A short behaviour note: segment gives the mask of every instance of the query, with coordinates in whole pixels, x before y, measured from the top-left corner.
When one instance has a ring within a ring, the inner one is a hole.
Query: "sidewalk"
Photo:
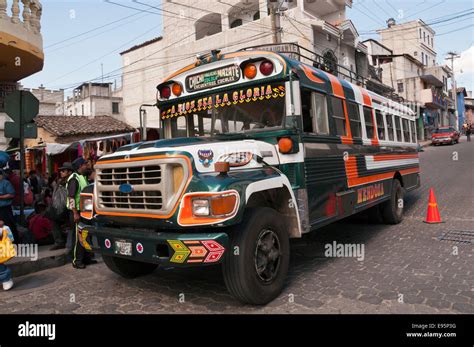
[[[16,257],[11,260],[6,264],[12,271],[13,277],[17,277],[51,268],[58,267],[66,264],[66,250],[62,249],[53,251],[48,250],[53,246],[51,245],[44,246],[39,246],[38,249],[37,260],[32,260],[29,258],[24,258]]]

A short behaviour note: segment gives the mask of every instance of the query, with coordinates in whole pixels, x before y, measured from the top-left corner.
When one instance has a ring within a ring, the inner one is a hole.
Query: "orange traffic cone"
[[[433,188],[430,188],[430,192],[429,199],[427,215],[426,220],[423,222],[432,224],[437,223],[442,223],[439,212],[438,207],[434,193]]]

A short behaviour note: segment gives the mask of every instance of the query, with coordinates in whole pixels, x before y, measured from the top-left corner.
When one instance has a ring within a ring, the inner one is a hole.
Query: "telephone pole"
[[[452,75],[451,79],[452,89],[452,93],[454,101],[455,117],[455,125],[454,125],[456,130],[459,131],[459,117],[457,99],[457,92],[455,76],[454,69],[454,59],[461,57],[455,52],[451,51],[447,53],[448,57],[446,57],[446,60],[451,60],[451,65]]]
[[[282,28],[281,27],[280,14],[280,10],[282,3],[283,5],[283,0],[270,0],[269,4],[270,6],[270,10],[271,22],[273,37],[273,44],[277,44],[282,42],[281,33]]]

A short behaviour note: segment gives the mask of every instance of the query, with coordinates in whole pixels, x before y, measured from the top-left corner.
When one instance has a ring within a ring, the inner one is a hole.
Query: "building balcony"
[[[44,60],[43,47],[40,22],[42,13],[42,6],[39,0],[0,0],[0,79],[4,82],[16,82],[37,72],[42,70]]]
[[[427,108],[444,109],[448,106],[448,102],[447,98],[442,95],[442,93],[430,88],[426,89],[422,89],[421,94],[420,100]]]

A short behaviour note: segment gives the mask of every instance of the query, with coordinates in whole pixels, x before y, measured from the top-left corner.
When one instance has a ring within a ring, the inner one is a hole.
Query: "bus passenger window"
[[[368,139],[372,139],[374,135],[374,128],[372,114],[372,109],[368,108],[369,107],[364,107],[363,109],[364,115],[365,125],[367,137]]]
[[[351,102],[347,102],[347,110],[349,118],[351,130],[352,137],[360,138],[362,133],[361,130],[361,123],[359,113],[359,105],[356,104]]]
[[[411,127],[412,137],[411,139],[413,143],[416,143],[417,142],[417,138],[416,125],[415,121],[414,121],[409,122],[411,123]]]
[[[404,138],[404,142],[410,142],[410,135],[408,121],[407,119],[403,119],[402,121],[403,129]]]
[[[333,121],[334,119],[335,131],[335,135],[340,135],[344,136],[347,135],[346,128],[346,122],[343,109],[343,102],[342,100],[335,97],[331,97],[332,115]]]
[[[318,93],[312,93],[312,108],[313,128],[314,132],[318,134],[329,134],[328,119],[327,109],[326,96],[322,94]]]
[[[391,114],[386,114],[387,127],[388,133],[388,140],[390,141],[394,141],[394,131],[393,118]]]
[[[399,116],[395,116],[395,125],[397,136],[397,140],[398,142],[402,142],[402,137],[401,122],[401,118]]]
[[[379,140],[385,140],[385,126],[384,124],[383,117],[380,111],[376,110],[376,114],[377,130]]]

